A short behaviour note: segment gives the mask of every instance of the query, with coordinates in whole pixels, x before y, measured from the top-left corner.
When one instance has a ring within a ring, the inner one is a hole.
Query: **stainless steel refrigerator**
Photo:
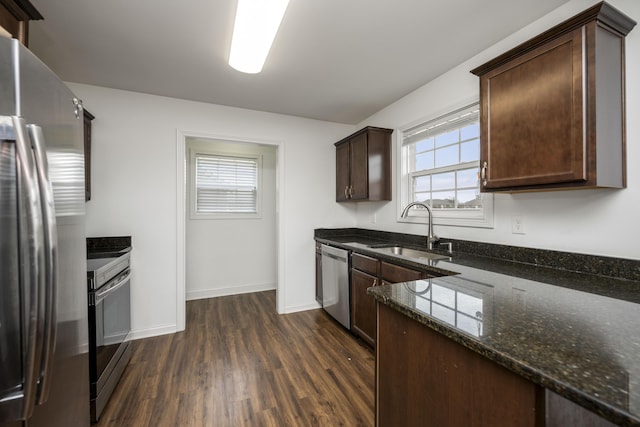
[[[36,57],[16,40],[0,36],[0,427],[26,426],[68,427],[89,425],[88,343],[84,185],[82,106],[63,82]]]

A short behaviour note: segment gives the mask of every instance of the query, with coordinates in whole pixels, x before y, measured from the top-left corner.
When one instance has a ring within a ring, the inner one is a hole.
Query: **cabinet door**
[[[350,140],[351,159],[350,164],[351,175],[350,192],[350,198],[353,200],[361,200],[368,199],[369,194],[368,189],[369,189],[368,168],[369,158],[367,140],[367,134],[363,133]]]
[[[336,146],[336,202],[345,201],[349,199],[350,173],[350,147],[348,142],[346,142]]]
[[[352,270],[351,274],[352,286],[351,302],[352,306],[351,315],[352,331],[359,336],[370,345],[374,346],[374,340],[376,329],[376,310],[375,301],[373,297],[367,294],[367,288],[377,285],[378,279],[375,277],[357,270]]]
[[[379,330],[376,351],[376,426],[471,426],[536,427],[536,406],[537,386],[514,373],[403,314],[385,305],[378,303]]]
[[[587,181],[587,158],[583,111],[583,65],[587,59],[583,54],[582,31],[578,29],[540,47],[483,75],[480,80],[481,100],[481,158],[480,163],[484,176],[482,190],[493,190]]]

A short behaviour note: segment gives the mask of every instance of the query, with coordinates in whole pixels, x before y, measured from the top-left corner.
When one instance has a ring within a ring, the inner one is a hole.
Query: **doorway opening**
[[[281,254],[285,253],[282,247],[281,207],[283,202],[282,184],[283,146],[282,142],[200,134],[192,132],[178,132],[177,195],[177,252],[178,256],[177,281],[177,316],[176,329],[180,331],[185,329],[185,306],[187,300],[276,289],[276,310],[281,313],[284,306],[284,282]],[[198,192],[194,184],[195,158],[210,155],[225,159],[253,158],[259,159],[260,175],[257,193],[260,214],[247,216],[220,215],[216,216],[198,215],[194,209]]]

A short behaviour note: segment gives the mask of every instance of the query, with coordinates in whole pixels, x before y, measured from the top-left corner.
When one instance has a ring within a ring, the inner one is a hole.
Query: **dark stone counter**
[[[117,257],[132,250],[132,243],[131,236],[117,236],[113,237],[86,237],[87,259],[110,258]]]
[[[640,425],[640,283],[637,279],[640,263],[636,261],[460,241],[452,241],[454,250],[450,258],[426,264],[379,253],[368,247],[384,241],[416,246],[424,245],[424,238],[417,242],[396,233],[389,233],[343,229],[334,234],[329,230],[316,230],[316,240],[380,258],[389,257],[415,268],[419,266],[436,274],[451,274],[431,279],[370,288],[368,292],[383,303],[535,383],[553,391],[617,424]],[[535,264],[521,261],[533,257]]]

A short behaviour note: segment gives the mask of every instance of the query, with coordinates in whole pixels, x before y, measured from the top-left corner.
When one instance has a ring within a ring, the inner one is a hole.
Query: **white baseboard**
[[[279,314],[286,314],[315,309],[321,308],[321,305],[316,302],[312,302],[314,303],[295,306],[293,306],[285,307],[285,311]]]
[[[240,294],[272,290],[276,289],[276,283],[268,283],[266,284],[258,284],[234,286],[222,288],[210,289],[206,290],[188,291],[186,293],[186,301],[201,299]]]
[[[131,331],[130,336],[130,340],[136,340],[140,339],[153,337],[168,334],[175,333],[177,330],[175,323],[171,325],[168,325],[150,328],[150,329]]]

